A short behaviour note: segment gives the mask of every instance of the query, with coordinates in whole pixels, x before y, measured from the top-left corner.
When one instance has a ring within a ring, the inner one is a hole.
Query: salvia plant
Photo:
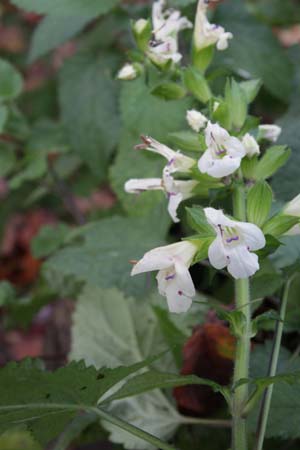
[[[128,53],[128,62],[118,70],[117,78],[129,88],[140,79],[151,87],[152,94],[167,101],[187,99],[186,129],[167,132],[165,138],[147,134],[147,129],[128,156],[133,166],[139,154],[147,155],[139,178],[129,178],[123,187],[125,196],[140,196],[147,191],[153,191],[164,200],[164,208],[174,224],[182,223],[185,235],[168,245],[156,244],[141,218],[136,218],[140,230],[136,239],[147,244],[137,248],[140,259],[136,260],[136,254],[126,255],[132,265],[131,276],[144,277],[146,272],[155,272],[158,292],[166,300],[166,308],[155,308],[160,320],[167,310],[175,316],[174,322],[169,320],[167,334],[179,337],[188,320],[192,305],[208,302],[220,319],[229,324],[234,341],[234,369],[231,383],[226,386],[195,375],[179,375],[169,369],[171,356],[164,346],[155,345],[155,329],[151,330],[154,344],[150,353],[138,351],[137,341],[143,347],[148,331],[146,324],[150,316],[144,305],[128,302],[116,291],[110,290],[101,311],[92,309],[102,293],[85,286],[85,296],[91,298],[91,302],[79,302],[74,319],[73,341],[91,331],[85,323],[85,313],[93,316],[95,329],[104,336],[107,342],[106,351],[114,368],[100,368],[94,357],[101,340],[73,346],[70,357],[77,361],[52,373],[43,371],[39,361],[25,361],[20,364],[10,364],[0,372],[1,387],[0,430],[26,423],[35,434],[45,433],[45,442],[61,432],[63,427],[72,421],[71,425],[59,439],[55,449],[59,450],[84,428],[100,420],[114,442],[123,444],[128,448],[147,448],[176,449],[171,443],[177,426],[183,424],[215,427],[216,435],[222,427],[231,430],[231,439],[226,448],[233,450],[263,449],[272,401],[273,388],[276,383],[297,384],[300,376],[298,371],[278,371],[279,356],[290,288],[300,269],[296,263],[282,270],[283,281],[279,312],[252,314],[260,298],[251,296],[253,276],[259,277],[286,236],[300,234],[300,194],[286,203],[276,202],[269,182],[287,161],[291,153],[287,146],[276,144],[282,131],[279,126],[261,123],[259,118],[249,113],[261,87],[261,80],[228,77],[219,84],[214,83],[209,73],[219,55],[240,37],[210,21],[210,7],[218,3],[213,0],[198,0],[193,23],[177,9],[170,9],[164,0],[153,1],[151,18],[134,21],[131,25],[136,47]],[[216,418],[189,417],[178,412],[162,390],[187,385],[207,386],[225,399],[227,414]],[[191,266],[194,273],[208,268],[212,276],[218,273],[233,281],[235,305],[230,308],[224,303],[200,300],[190,272]],[[250,375],[251,342],[264,322],[275,323],[274,342],[270,354],[268,373],[264,377]],[[77,250],[81,244],[91,251],[100,231],[87,224],[79,233],[71,232],[67,241],[86,239],[60,259],[48,261],[48,269],[59,279],[59,263],[67,275],[69,260],[82,261]],[[131,313],[141,325],[141,330],[122,333],[122,321],[114,324],[120,331],[120,336],[109,335],[104,319],[110,306],[121,309],[124,322],[129,321]],[[147,410],[156,414],[154,404],[161,408],[163,433],[158,433],[150,420],[144,423],[138,419]],[[122,365],[115,368],[114,349],[129,344],[130,349]],[[118,246],[126,248],[126,232],[132,228],[134,220],[117,231]],[[190,51],[184,58],[179,44],[181,32],[191,37]],[[153,153],[161,157],[162,167],[155,175],[148,168],[152,162]],[[104,245],[103,256],[95,273],[96,279],[103,270],[105,280],[105,252],[114,252]],[[150,227],[160,227],[165,217],[158,213]],[[133,414],[121,414],[129,404]],[[256,433],[250,423],[256,413]],[[179,357],[175,349],[171,346],[172,356]],[[165,360],[163,371],[158,363]]]

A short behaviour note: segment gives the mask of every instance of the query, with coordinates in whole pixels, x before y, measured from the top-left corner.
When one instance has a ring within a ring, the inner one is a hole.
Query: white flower
[[[181,17],[180,11],[174,10],[165,10],[165,0],[159,0],[154,2],[152,10],[153,38],[149,45],[149,50],[148,55],[153,62],[159,65],[171,60],[175,63],[179,62],[183,56],[178,51],[178,32],[187,28],[192,28],[192,23],[185,17]]]
[[[194,43],[197,50],[200,50],[209,46],[216,44],[218,50],[225,50],[228,46],[228,40],[232,39],[233,37],[232,33],[226,32],[222,26],[215,25],[210,23],[207,18],[207,10],[208,2],[204,0],[199,0],[197,10],[194,33]]]
[[[282,131],[281,127],[280,127],[276,125],[260,125],[259,128],[259,136],[260,138],[268,140],[272,142],[276,142],[278,139]]]
[[[168,167],[171,173],[178,171],[183,172],[188,172],[195,164],[195,160],[182,154],[180,151],[175,151],[171,149],[167,146],[163,144],[148,136],[142,136],[143,144],[136,146],[136,149],[146,149],[153,152],[157,153],[167,159],[168,163]]]
[[[219,178],[230,175],[237,170],[240,166],[242,158],[246,155],[246,149],[238,138],[230,136],[228,132],[217,124],[213,124],[209,121],[205,131],[205,136],[207,149],[199,160],[198,165],[200,172],[209,174],[211,177]]]
[[[248,133],[243,137],[242,142],[243,146],[244,145],[246,152],[246,153],[248,157],[252,157],[257,154],[257,155],[260,154],[260,148],[257,142],[253,136]]]
[[[127,64],[124,65],[118,73],[117,78],[121,80],[132,80],[136,78],[137,76],[137,72],[135,68],[132,64],[127,63]]]
[[[258,256],[250,251],[260,250],[267,244],[263,232],[256,225],[244,222],[235,221],[230,219],[223,214],[222,210],[217,210],[213,208],[204,208],[205,214],[208,221],[214,228],[217,234],[216,238],[210,246],[208,253],[209,260],[213,267],[220,269],[226,267],[231,275],[236,279],[246,278],[252,276],[259,268]]]
[[[153,62],[158,65],[165,64],[168,60],[172,60],[174,63],[178,63],[181,60],[182,56],[177,50],[177,44],[176,40],[172,38],[169,38],[164,41],[160,41],[152,40],[149,45],[149,50],[148,55]]]
[[[174,223],[179,222],[177,215],[177,210],[181,202],[193,196],[193,189],[198,184],[197,181],[190,180],[186,181],[180,180],[174,180],[168,167],[166,167],[163,172],[163,178],[133,179],[126,182],[124,187],[126,192],[136,194],[150,190],[160,190],[164,191],[169,201],[168,206],[168,211]]]
[[[134,275],[146,272],[158,270],[157,278],[159,293],[167,298],[168,307],[171,312],[177,313],[186,312],[191,306],[193,297],[195,296],[195,288],[191,276],[189,272],[189,268],[197,251],[197,247],[193,243],[186,241],[181,242],[154,249],[146,253],[142,259],[134,266],[131,275]]]
[[[292,200],[287,204],[283,210],[284,214],[297,217],[300,219],[300,194],[299,194]],[[300,233],[300,224],[297,224],[289,230],[286,234],[289,235],[299,235]]]
[[[198,132],[205,126],[208,121],[208,119],[200,112],[194,109],[187,111],[186,118],[189,125],[194,131]]]
[[[165,10],[165,6],[166,2],[163,0],[159,0],[153,3],[152,12],[153,33],[156,41],[164,41],[168,38],[171,37],[177,41],[178,33],[182,30],[193,27],[192,23],[185,17],[181,17],[181,13],[177,10],[169,9]]]

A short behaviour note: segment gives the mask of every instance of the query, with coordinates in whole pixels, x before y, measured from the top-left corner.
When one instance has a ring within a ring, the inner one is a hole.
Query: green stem
[[[126,422],[121,419],[114,416],[110,414],[105,411],[98,408],[93,408],[93,411],[100,417],[104,420],[133,435],[151,444],[156,448],[163,450],[177,450],[171,446],[152,435]]]
[[[272,377],[276,375],[283,331],[285,318],[290,286],[293,280],[292,276],[287,282],[285,286],[281,303],[280,312],[280,319],[277,323],[274,338],[272,353],[269,367],[268,376]],[[273,384],[266,389],[266,390],[262,399],[256,435],[256,443],[254,449],[257,450],[262,450],[266,431],[273,391]]]
[[[235,280],[235,292],[236,308],[242,311],[246,319],[245,326],[242,334],[237,338],[235,360],[233,383],[237,383],[241,378],[248,378],[250,351],[251,327],[251,315],[249,279],[243,279]],[[232,450],[247,450],[247,439],[246,420],[243,416],[243,410],[248,398],[248,385],[244,384],[235,389],[232,401],[232,414],[233,418],[232,433]],[[236,219],[242,221],[246,221],[246,210],[245,191],[240,176],[240,180],[234,192],[233,199],[234,214]]]

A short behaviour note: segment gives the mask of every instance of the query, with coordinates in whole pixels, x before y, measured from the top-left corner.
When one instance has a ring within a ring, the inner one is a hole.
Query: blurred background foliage
[[[155,89],[161,81],[161,73],[153,66],[148,68],[148,75],[129,82],[116,81],[117,72],[135,50],[129,21],[150,15],[151,0],[104,0],[91,2],[88,7],[81,1],[58,0],[39,2],[35,0],[2,0],[0,6],[0,227],[2,238],[0,261],[0,365],[29,356],[42,358],[48,369],[64,365],[71,347],[71,358],[82,359],[97,366],[127,364],[149,355],[150,349],[176,344],[179,369],[212,378],[221,373],[219,382],[227,383],[232,369],[232,338],[227,326],[209,310],[209,301],[220,301],[229,305],[233,302],[233,288],[230,280],[206,267],[193,267],[192,273],[202,304],[195,304],[189,317],[181,318],[168,315],[162,299],[153,294],[154,280],[148,276],[131,279],[129,261],[139,258],[145,251],[190,232],[187,222],[172,227],[165,210],[165,202],[160,194],[146,192],[137,197],[124,194],[123,185],[128,178],[157,176],[162,163],[156,155],[133,151],[143,133],[172,146],[175,132],[186,131],[185,112],[192,105],[189,97],[168,101],[161,91]],[[251,111],[266,123],[276,123],[284,128],[279,143],[292,147],[292,157],[272,182],[279,205],[300,193],[300,5],[298,0],[223,0],[211,12],[216,22],[235,35],[227,51],[219,52],[208,72],[208,77],[217,93],[223,91],[225,76],[235,75],[238,79],[260,78],[263,85]],[[227,448],[228,432],[181,425],[176,422],[176,407],[186,413],[201,417],[209,415],[223,417],[224,403],[207,389],[198,387],[191,391],[184,388],[165,400],[169,405],[168,416],[160,403],[163,392],[145,395],[117,405],[123,417],[141,426],[152,420],[152,432],[165,439],[177,430],[176,445],[183,450],[194,448],[210,450]],[[300,428],[299,386],[278,385],[275,392],[266,449],[299,449]],[[300,256],[300,237],[284,238],[284,242],[252,282],[252,298],[262,300],[253,307],[261,312],[277,309],[282,285],[282,274],[285,268],[297,262]],[[85,421],[80,438],[75,433],[54,449],[118,449],[122,443],[129,448],[142,448],[118,431],[96,427],[92,422]],[[296,280],[291,291],[281,370],[290,364],[299,369],[300,334],[299,295],[300,280]],[[253,373],[264,376],[274,324],[268,321],[260,331],[253,345]],[[42,449],[35,436],[19,428],[0,437],[0,450]],[[169,0],[170,5],[181,8],[192,21],[195,10],[195,0]],[[181,45],[185,63],[189,61],[191,31],[183,33]],[[120,332],[133,333],[142,343],[133,338],[119,348],[116,342],[125,338]],[[228,198],[210,200],[217,205],[227,204]],[[131,416],[132,411],[140,411],[136,422]],[[191,396],[197,398],[196,408],[190,401]],[[148,316],[147,326],[138,322]],[[108,432],[115,444],[107,443]],[[74,308],[73,326],[71,331],[71,319]]]

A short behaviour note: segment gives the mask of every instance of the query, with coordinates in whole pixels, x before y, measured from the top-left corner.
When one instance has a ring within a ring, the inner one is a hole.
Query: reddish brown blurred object
[[[106,186],[94,192],[88,197],[80,197],[78,196],[74,198],[77,208],[84,214],[100,209],[106,210],[112,208],[116,204],[117,200],[116,196],[109,186]]]
[[[21,53],[25,50],[27,45],[24,33],[20,27],[14,25],[6,26],[0,24],[0,50],[7,52],[16,54]]]
[[[33,258],[30,248],[30,244],[32,239],[43,225],[56,223],[55,215],[42,209],[37,211],[24,214],[17,214],[10,219],[6,225],[4,232],[0,255],[0,280],[7,280],[18,286],[23,287],[28,285],[35,280],[39,272],[41,262]]]
[[[181,372],[182,375],[195,374],[200,377],[207,378],[222,385],[227,385],[230,381],[232,374],[235,349],[235,338],[231,335],[228,327],[222,322],[213,317],[210,321],[201,326],[196,327],[191,337],[186,343],[183,350],[183,366]],[[222,398],[219,394],[215,394],[209,387],[204,386],[190,385],[192,386],[179,387],[174,389],[174,394],[179,410],[183,413],[196,416],[203,416],[211,414],[221,405]]]
[[[35,13],[23,11],[24,10],[20,10],[20,14],[23,19],[28,23],[32,25],[36,25],[37,24],[42,20],[43,16]]]
[[[274,28],[274,32],[277,36],[280,41],[285,47],[289,47],[298,44],[300,44],[300,25],[298,24],[292,26],[288,28]]]

